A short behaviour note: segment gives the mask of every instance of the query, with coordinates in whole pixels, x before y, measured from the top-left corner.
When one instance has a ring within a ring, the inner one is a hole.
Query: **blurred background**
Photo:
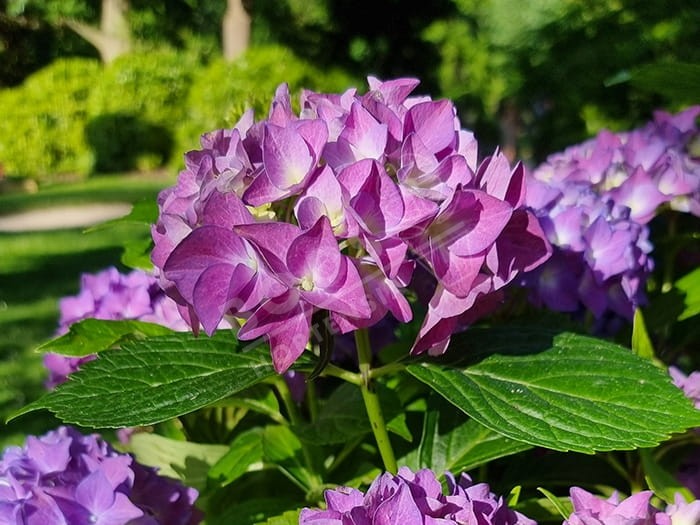
[[[606,127],[621,131],[647,120],[657,106],[672,110],[697,99],[698,89],[684,89],[683,84],[696,81],[700,59],[700,3],[672,0],[315,0],[0,0],[0,168],[6,177],[27,177],[39,180],[180,166],[184,152],[197,146],[200,133],[234,123],[245,108],[251,105],[262,118],[277,83],[286,81],[294,93],[302,87],[334,92],[353,85],[363,90],[367,74],[384,79],[411,75],[421,80],[420,93],[454,99],[464,126],[475,131],[486,155],[498,145],[511,157],[535,162]]]

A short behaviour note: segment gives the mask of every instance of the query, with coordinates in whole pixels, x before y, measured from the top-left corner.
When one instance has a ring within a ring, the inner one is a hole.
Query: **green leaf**
[[[525,327],[499,327],[495,329],[472,329],[452,342],[451,354],[477,349],[483,354],[493,354],[467,368],[429,362],[407,365],[407,371],[486,427],[512,439],[557,450],[590,453],[607,450],[620,450],[654,446],[674,434],[700,424],[700,413],[671,382],[668,374],[620,346],[590,337],[529,326]]]
[[[556,510],[559,514],[564,520],[568,520],[573,510],[570,498],[561,498],[556,496],[549,491],[541,487],[538,487],[537,490],[543,494],[548,502],[551,504],[551,508]]]
[[[116,347],[125,341],[130,339],[172,334],[173,330],[159,324],[133,320],[100,320],[88,318],[71,325],[68,333],[44,343],[36,349],[42,352],[51,352],[68,356],[80,357],[93,354]]]
[[[238,352],[240,345],[231,331],[220,331],[212,338],[204,337],[196,338],[188,333],[175,333],[167,336],[125,343],[121,349],[101,352],[98,359],[86,364],[65,383],[43,397],[20,410],[13,417],[38,409],[48,409],[65,422],[93,428],[114,428],[149,425],[186,414],[241,391],[275,375],[267,346],[260,346],[244,352]]]
[[[649,487],[654,493],[668,504],[674,504],[676,494],[681,494],[687,502],[693,501],[695,498],[688,488],[681,483],[669,472],[662,467],[656,460],[651,449],[642,449],[639,451],[642,462],[646,481]]]
[[[265,428],[262,441],[264,454],[264,458],[267,462],[272,463],[279,468],[281,472],[294,482],[304,491],[308,491],[317,485],[315,477],[306,467],[304,463],[303,452],[301,443],[297,437],[288,427],[279,425],[271,425]]]
[[[232,441],[227,452],[216,462],[209,471],[208,476],[210,480],[219,486],[225,486],[231,483],[248,471],[251,466],[257,462],[261,462],[263,454],[262,435],[262,430],[258,428],[254,428],[240,434]]]
[[[676,102],[683,103],[696,103],[700,97],[700,64],[670,62],[668,63],[654,63],[641,66],[630,71],[630,82],[635,86],[646,91],[663,95]]]
[[[333,391],[322,407],[316,420],[312,423],[295,426],[295,430],[300,438],[307,442],[319,445],[345,443],[371,432],[370,426],[361,392],[358,386],[347,383],[343,383]],[[380,384],[376,384],[377,390],[387,424],[387,429],[409,441],[413,438],[406,424],[405,413],[395,392]]]
[[[300,510],[291,510],[293,511],[288,511],[281,515],[272,517],[267,520],[263,522],[259,522],[259,525],[298,525],[299,521]]]
[[[687,319],[696,315],[700,314],[700,268],[698,268],[676,281],[675,286],[683,295],[684,309],[678,317],[679,321]]]
[[[155,199],[140,200],[134,204],[130,213],[123,217],[101,223],[90,228],[89,232],[110,230],[127,226],[132,233],[124,244],[124,251],[121,258],[122,263],[129,267],[150,270],[153,266],[150,257],[152,248],[151,225],[158,220],[158,206]]]
[[[654,348],[648,333],[642,312],[640,309],[636,309],[634,313],[632,339],[631,346],[634,353],[643,358],[650,360],[655,360],[655,353]]]
[[[465,420],[464,415],[450,406],[442,406],[431,400],[431,407],[425,412],[422,438],[419,447],[401,459],[400,463],[405,464],[415,470],[428,467],[436,472],[450,471],[456,474],[465,471],[471,470],[490,461],[533,448],[529,444],[507,438],[491,430],[472,419]]]
[[[259,498],[249,499],[243,502],[230,504],[226,505],[221,512],[208,512],[206,521],[207,525],[256,525],[261,523],[265,523],[265,520],[272,516],[278,515],[295,506],[293,502],[288,500],[283,497],[275,498]]]
[[[220,460],[228,450],[227,445],[213,444],[201,444],[188,441],[173,440],[156,434],[140,432],[132,435],[129,442],[128,450],[134,454],[139,462],[145,465],[159,468],[159,474],[181,480],[185,484],[201,491],[206,487],[207,473],[213,464]]]

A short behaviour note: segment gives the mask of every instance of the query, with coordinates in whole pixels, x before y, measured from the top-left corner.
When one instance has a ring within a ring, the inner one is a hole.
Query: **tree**
[[[247,49],[250,43],[251,23],[251,17],[244,5],[243,0],[227,0],[227,6],[222,21],[222,48],[224,58],[228,61],[233,61],[244,53]]]
[[[99,28],[93,26],[77,20],[69,19],[65,21],[68,26],[90,43],[97,49],[104,63],[110,63],[119,56],[131,50],[131,36],[128,18],[129,4],[128,0],[101,0],[101,15]]]

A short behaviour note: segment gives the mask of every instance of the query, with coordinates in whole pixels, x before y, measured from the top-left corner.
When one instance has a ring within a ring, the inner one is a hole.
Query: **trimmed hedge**
[[[154,168],[167,163],[173,153],[174,130],[185,117],[185,103],[191,80],[193,68],[181,54],[167,50],[130,53],[120,57],[106,68],[104,76],[92,92],[89,102],[90,119],[86,127],[87,140],[95,153],[95,171],[108,172]]]
[[[129,53],[105,67],[93,59],[60,59],[30,77],[20,86],[0,91],[0,169],[8,174],[31,177],[40,180],[67,173],[83,176],[96,172],[116,172],[155,168],[167,164],[180,167],[184,152],[197,147],[202,133],[218,128],[232,126],[248,107],[254,108],[257,117],[265,117],[275,90],[281,82],[288,82],[295,105],[301,88],[339,93],[357,82],[339,70],[321,70],[282,47],[255,47],[234,63],[216,60],[205,66],[197,66],[185,55],[168,50]]]
[[[180,153],[173,158],[178,165],[182,163],[182,154],[199,146],[199,136],[214,129],[233,126],[247,108],[252,108],[257,118],[266,117],[276,86],[285,81],[289,86],[293,104],[298,102],[298,94],[302,88],[333,92],[343,91],[352,85],[357,85],[353,78],[340,70],[321,70],[310,63],[299,58],[286,48],[275,46],[252,47],[239,59],[230,63],[221,60],[215,60],[198,72],[193,81],[186,104],[187,110],[186,121],[177,129],[177,147]]]
[[[84,131],[87,114],[87,100],[102,71],[102,66],[97,60],[78,58],[57,60],[27,78],[21,86],[0,91],[0,164],[6,173],[41,179],[58,174],[74,174],[85,175],[90,172],[93,162],[93,155],[85,140]]]

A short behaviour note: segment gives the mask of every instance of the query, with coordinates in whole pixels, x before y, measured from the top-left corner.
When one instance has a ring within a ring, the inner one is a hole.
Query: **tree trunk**
[[[70,20],[66,21],[67,25],[97,49],[104,63],[108,63],[130,50],[131,46],[130,31],[128,20],[129,0],[102,0],[101,9],[101,20],[99,29],[81,22]]]
[[[251,22],[251,18],[243,4],[243,0],[227,0],[227,7],[222,22],[222,46],[224,59],[228,61],[233,61],[244,53],[248,49],[250,38]]]

